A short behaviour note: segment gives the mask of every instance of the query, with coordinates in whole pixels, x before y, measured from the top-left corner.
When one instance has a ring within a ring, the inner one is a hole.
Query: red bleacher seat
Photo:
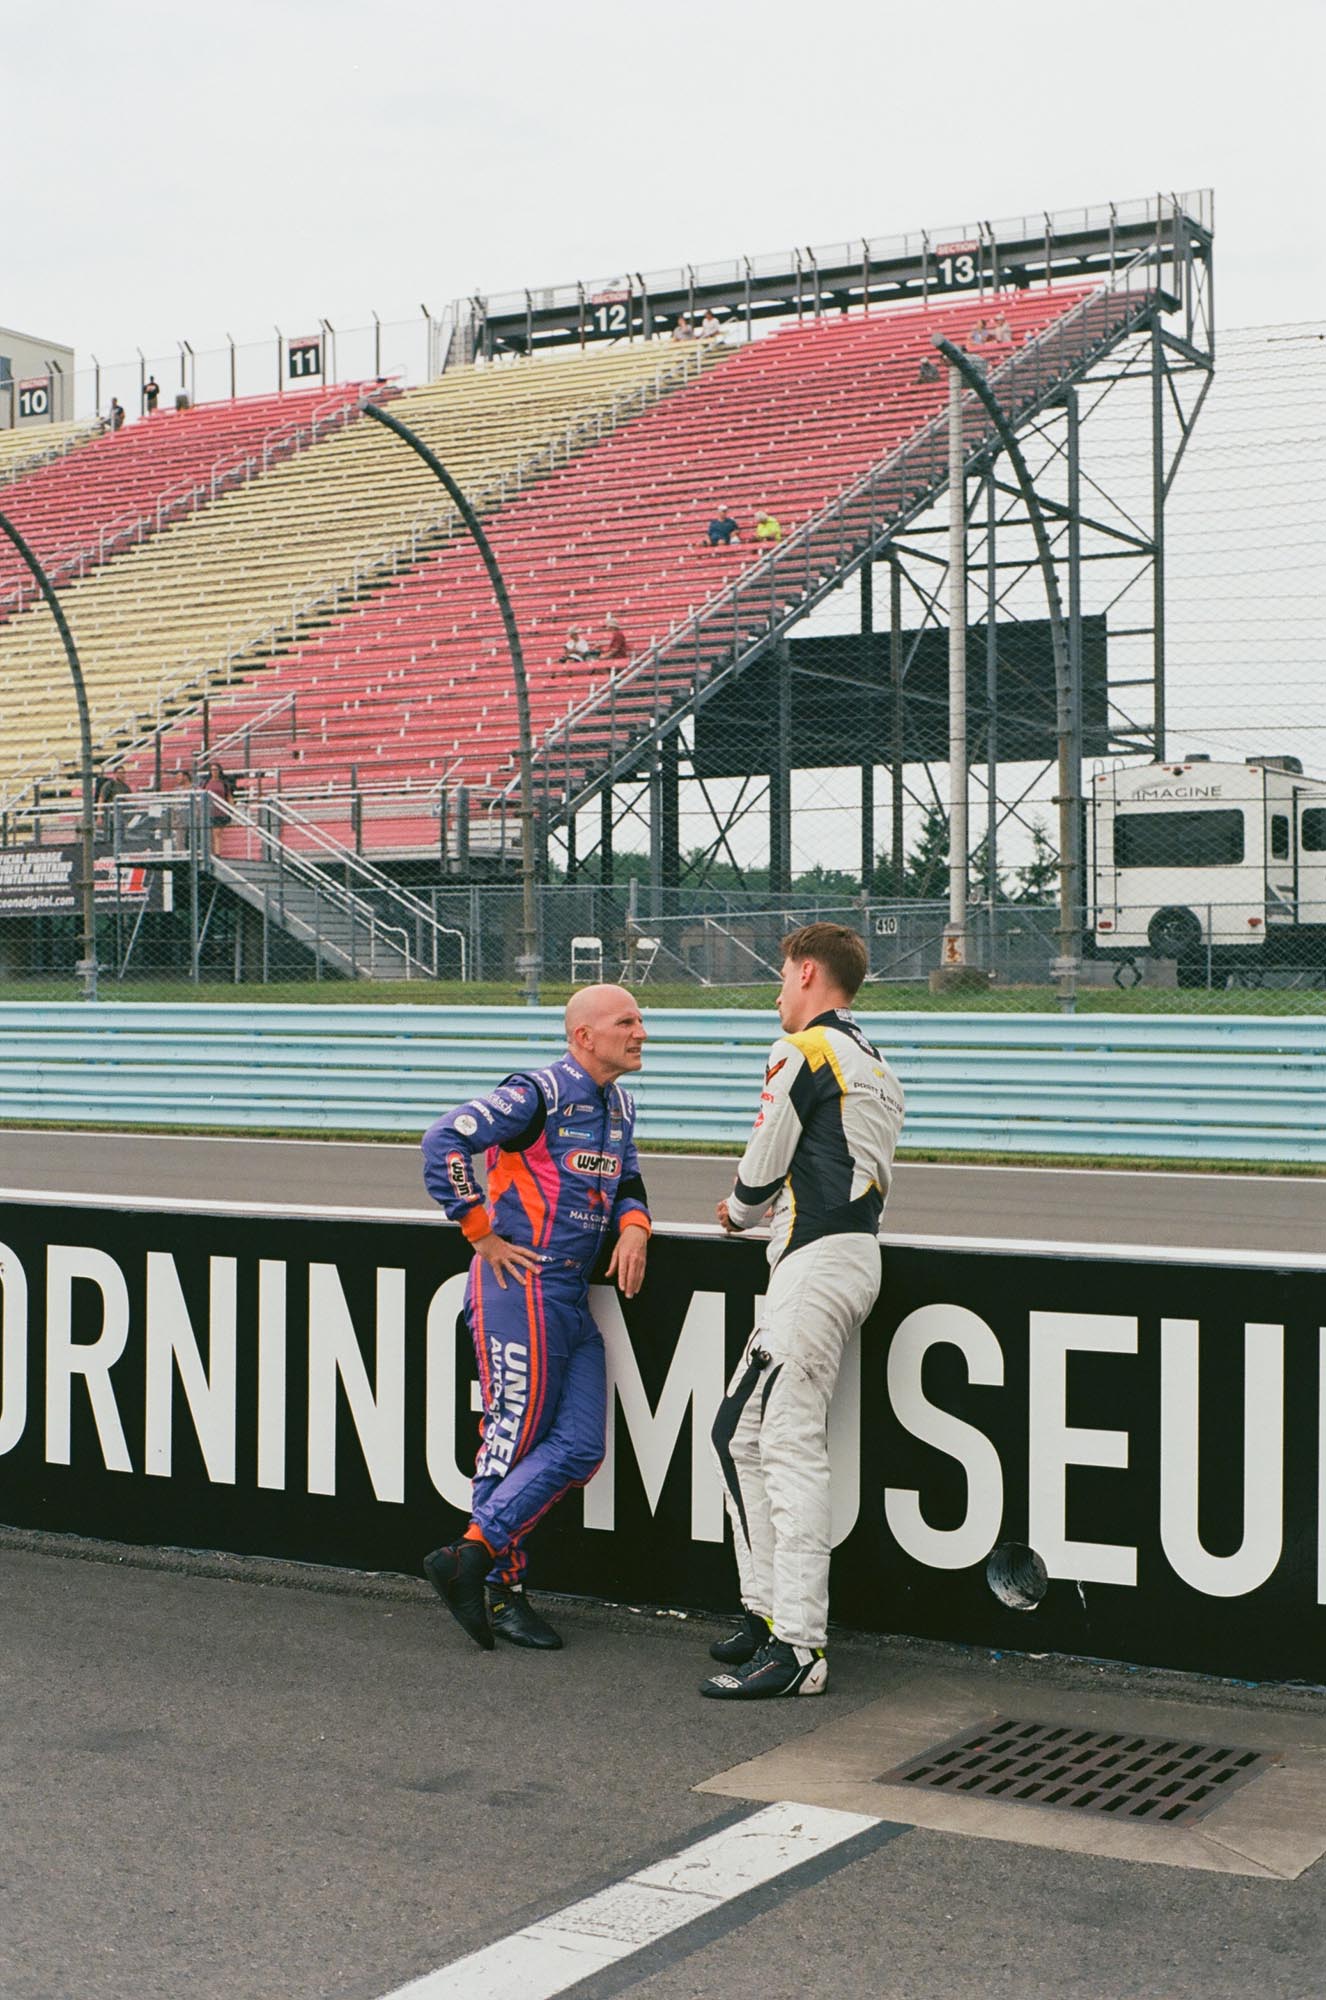
[[[239,462],[252,455],[260,462],[265,442],[279,452],[289,447],[288,431],[308,424],[316,410],[355,400],[355,387],[319,388],[287,394],[245,398],[178,411],[165,409],[84,444],[65,456],[19,477],[5,489],[4,508],[45,566],[56,568],[68,559],[85,558],[89,567],[132,538],[136,523],[149,533],[156,526],[158,509],[169,519],[184,495],[228,467],[232,477]],[[0,618],[16,609],[15,590],[31,593],[32,577],[11,546],[0,542]]]
[[[965,339],[990,302],[969,298],[928,308],[821,319],[752,343],[526,492],[490,519],[487,529],[511,593],[525,651],[535,735],[546,731],[606,676],[600,667],[561,664],[562,645],[570,624],[600,635],[605,613],[618,614],[633,652],[643,651],[758,559],[753,517],[766,504],[790,534],[942,408],[947,383],[917,380],[935,330]],[[288,790],[346,787],[353,768],[361,785],[485,785],[506,780],[515,765],[515,713],[504,633],[483,565],[469,541],[450,543],[365,603],[255,676],[243,693],[211,703],[212,741],[282,695],[297,694],[299,727],[256,760]],[[1001,302],[1019,342],[1048,325],[1087,295],[1074,289],[1014,295]],[[166,771],[185,765],[202,747],[195,720],[169,731],[164,746]],[[741,544],[710,549],[705,525],[719,507],[742,523]],[[982,351],[995,366],[1009,350],[998,344]]]

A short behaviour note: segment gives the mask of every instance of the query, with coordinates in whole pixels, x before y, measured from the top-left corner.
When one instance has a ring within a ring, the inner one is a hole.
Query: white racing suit
[[[826,1643],[831,1526],[827,1417],[845,1346],[874,1304],[880,1285],[879,1228],[904,1110],[903,1091],[894,1073],[847,1013],[833,1009],[771,1048],[759,1113],[728,1204],[729,1220],[740,1229],[757,1222],[771,1202],[770,1285],[746,1350],[719,1410],[712,1433],[732,1524],[743,1602],[751,1612],[770,1621],[777,1639],[815,1649]]]

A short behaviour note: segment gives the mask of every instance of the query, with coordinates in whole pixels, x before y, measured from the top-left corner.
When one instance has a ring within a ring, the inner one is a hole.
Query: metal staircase
[[[720,686],[744,671],[847,576],[883,550],[897,530],[935,504],[948,485],[949,419],[946,411],[931,420],[792,535],[592,695],[574,707],[535,746],[535,782],[543,826],[548,830],[568,821],[603,785],[639,771],[651,751]],[[1155,286],[1155,251],[1147,249],[993,371],[988,383],[1015,428],[1035,417],[1114,347],[1176,301]],[[969,392],[962,400],[963,458],[969,467],[983,460],[997,440],[995,427],[977,397]],[[515,808],[519,782],[515,773],[486,805],[503,822]],[[471,799],[472,814],[485,810],[483,801]]]
[[[241,836],[226,840],[227,853],[207,852],[207,842],[199,845],[205,870],[275,927],[312,952],[319,965],[351,978],[382,980],[428,979],[467,974],[465,934],[438,922],[431,908],[284,800],[272,796],[251,810],[216,798],[206,800],[213,828]]]

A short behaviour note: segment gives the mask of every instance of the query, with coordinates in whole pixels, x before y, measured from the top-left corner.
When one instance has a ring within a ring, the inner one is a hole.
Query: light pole
[[[949,557],[949,781],[950,803],[949,876],[949,920],[943,937],[943,967],[966,967],[969,772],[968,768],[966,656],[967,630],[966,533],[966,493],[960,375],[951,368],[948,393]]]
[[[1080,900],[1075,817],[1079,808],[1080,776],[1074,755],[1074,704],[1064,623],[1056,570],[1044,517],[1026,461],[1013,430],[981,370],[962,349],[943,337],[934,336],[933,345],[981,402],[992,421],[1015,472],[1033,532],[1047,596],[1055,678],[1058,773],[1059,877],[1059,954],[1054,967],[1062,1011],[1074,1013],[1080,964],[1078,912]]]
[[[7,536],[31,572],[51,610],[61,637],[74,685],[79,719],[82,779],[82,806],[80,830],[81,862],[80,900],[83,956],[77,968],[86,999],[95,1001],[98,997],[94,899],[95,881],[94,850],[94,782],[92,740],[85,684],[70,629],[49,578],[15,525],[0,513],[0,530]]]
[[[522,900],[522,952],[516,963],[523,980],[526,1005],[538,1006],[540,962],[535,907],[535,817],[532,740],[528,688],[520,638],[507,589],[487,536],[461,488],[423,439],[388,411],[370,402],[364,405],[364,414],[395,433],[421,457],[444,487],[458,509],[483,559],[501,613],[510,656],[515,689],[519,740]]]

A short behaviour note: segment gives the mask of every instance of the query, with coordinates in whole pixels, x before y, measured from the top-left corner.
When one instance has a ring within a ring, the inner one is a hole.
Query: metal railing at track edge
[[[418,1135],[432,1118],[499,1075],[550,1059],[563,1046],[560,1009],[512,1007],[120,1003],[0,1003],[0,1121]],[[863,1013],[858,1018],[895,1067],[908,1095],[904,1147],[917,1151],[1326,1166],[1326,1022],[1319,1018]],[[640,1137],[671,1142],[716,1141],[739,1149],[750,1129],[766,1052],[777,1030],[773,1014],[735,1010],[647,1009],[649,1040],[644,1071],[630,1082],[640,1106]]]

